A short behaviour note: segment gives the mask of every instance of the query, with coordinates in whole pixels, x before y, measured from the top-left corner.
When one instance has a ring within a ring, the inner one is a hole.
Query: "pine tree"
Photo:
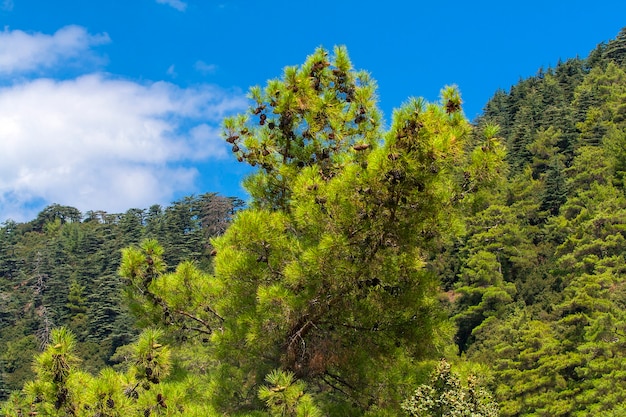
[[[162,264],[164,250],[155,242],[145,242],[138,248],[125,250],[121,270],[138,310],[148,322],[173,324],[190,343],[208,343],[209,360],[217,365],[210,371],[212,403],[226,411],[263,408],[256,391],[272,371],[292,373],[298,381],[305,381],[329,413],[361,413],[368,409],[397,410],[414,381],[413,372],[422,360],[441,355],[448,349],[450,335],[438,297],[438,283],[433,260],[455,232],[460,231],[459,209],[477,203],[473,196],[486,191],[496,177],[503,156],[490,126],[477,151],[466,155],[471,127],[461,113],[461,98],[454,87],[443,89],[441,105],[414,98],[395,112],[389,131],[383,132],[375,100],[375,83],[367,73],[354,71],[344,48],[336,48],[333,55],[320,48],[300,67],[286,67],[283,78],[269,81],[266,88],[252,87],[250,112],[224,121],[224,136],[238,159],[258,168],[244,183],[252,196],[250,207],[237,213],[224,235],[211,241],[216,253],[213,278],[198,272],[191,263],[183,263],[171,275]]]
[[[611,60],[622,66],[626,60],[626,27],[619,32],[616,38],[610,41],[606,46],[603,51],[603,58]]]
[[[470,128],[460,111],[460,98],[455,88],[444,89],[441,106],[414,99],[395,112],[389,132],[380,130],[380,116],[375,106],[374,83],[366,73],[353,71],[345,50],[337,47],[332,58],[322,48],[308,58],[303,67],[286,68],[283,79],[270,81],[265,89],[253,88],[250,93],[254,103],[249,113],[225,122],[225,136],[238,158],[260,168],[245,183],[253,198],[251,209],[240,212],[223,237],[213,241],[217,252],[214,276],[222,292],[215,310],[224,318],[223,331],[214,333],[213,341],[220,360],[253,377],[239,384],[241,398],[247,398],[246,390],[261,382],[269,370],[279,368],[326,390],[331,397],[357,404],[359,408],[397,406],[401,398],[395,385],[406,383],[394,376],[396,362],[403,363],[410,358],[418,360],[440,354],[444,346],[438,335],[442,324],[436,301],[437,280],[427,262],[457,227],[454,203],[471,193],[490,176],[483,165],[494,150],[487,145],[482,151],[486,158],[471,160],[462,154]],[[472,162],[472,184],[463,189],[462,164]]]
[[[262,386],[259,391],[259,398],[266,403],[272,417],[320,417],[322,414],[318,407],[315,406],[311,396],[305,393],[306,385],[300,380],[296,380],[294,374],[276,370],[267,375],[266,379],[267,385]]]

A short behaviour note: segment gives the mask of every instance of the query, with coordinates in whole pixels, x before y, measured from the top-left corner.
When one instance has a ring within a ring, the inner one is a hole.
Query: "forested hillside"
[[[600,45],[585,59],[576,58],[559,63],[555,68],[541,69],[535,77],[521,81],[507,92],[499,90],[488,104],[478,124],[498,123],[507,146],[509,171],[507,184],[501,185],[484,207],[469,219],[467,233],[461,244],[458,281],[450,287],[456,298],[453,317],[458,326],[457,343],[468,359],[490,365],[493,372],[493,388],[502,408],[502,415],[625,415],[626,388],[623,383],[626,339],[625,293],[626,207],[624,175],[626,165],[626,33],[624,29],[615,40]]]
[[[223,233],[235,211],[242,207],[242,201],[211,194],[183,198],[167,207],[153,206],[148,209],[132,209],[122,214],[94,212],[81,213],[73,207],[54,205],[47,207],[34,220],[27,223],[6,222],[0,229],[0,398],[5,399],[11,391],[21,388],[26,380],[33,377],[31,362],[34,356],[48,341],[53,327],[66,326],[75,333],[78,343],[78,353],[86,370],[96,371],[115,362],[113,355],[118,347],[129,343],[136,338],[138,331],[122,297],[122,284],[117,274],[122,248],[138,243],[145,238],[157,238],[167,250],[165,260],[171,269],[184,260],[193,260],[209,270],[211,248],[208,239]]]
[[[626,415],[626,194],[626,29],[616,39],[601,44],[585,58],[568,59],[494,95],[473,125],[464,118],[458,89],[444,87],[439,104],[413,98],[395,111],[387,130],[376,106],[375,83],[367,73],[354,70],[344,48],[317,51],[300,67],[287,67],[282,77],[250,90],[250,111],[224,121],[223,135],[236,159],[258,169],[244,181],[252,200],[245,210],[240,201],[209,194],[119,215],[94,212],[82,214],[70,207],[51,206],[28,224],[5,223],[0,230],[0,395],[8,399],[0,410],[7,416],[26,414],[96,416],[140,415],[233,416],[541,416]]]

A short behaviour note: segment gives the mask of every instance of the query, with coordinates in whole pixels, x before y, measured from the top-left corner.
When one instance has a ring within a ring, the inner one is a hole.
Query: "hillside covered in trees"
[[[613,40],[601,44],[586,57],[565,60],[495,94],[472,124],[463,117],[461,96],[455,87],[444,87],[439,104],[413,98],[395,111],[388,128],[376,106],[375,83],[367,73],[353,70],[345,49],[318,50],[300,67],[287,67],[282,77],[250,90],[250,111],[224,121],[223,134],[235,158],[258,169],[244,181],[252,200],[245,209],[241,201],[209,194],[117,215],[52,205],[29,223],[6,222],[0,229],[0,394],[2,415],[107,416],[153,415],[310,416],[620,416],[626,414],[626,258],[626,29]]]
[[[76,208],[57,205],[48,206],[37,218],[27,223],[6,222],[0,229],[0,335],[0,398],[6,399],[10,392],[21,388],[27,379],[33,378],[31,360],[48,341],[52,329],[59,326],[67,326],[77,337],[79,355],[86,370],[95,371],[115,363],[114,354],[118,347],[129,343],[136,338],[138,331],[127,305],[123,301],[123,286],[117,274],[121,257],[121,249],[147,238],[158,239],[167,251],[165,261],[173,267],[184,260],[191,260],[210,270],[210,248],[208,238],[223,233],[235,211],[242,207],[242,201],[209,194],[184,198],[164,208],[156,205],[146,210],[131,209],[121,215],[99,212],[80,213]]]

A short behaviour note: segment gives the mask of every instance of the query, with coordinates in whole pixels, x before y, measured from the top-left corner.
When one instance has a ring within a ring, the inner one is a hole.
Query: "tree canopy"
[[[445,354],[452,334],[439,298],[435,256],[462,228],[461,209],[474,203],[475,197],[493,179],[503,157],[492,127],[479,139],[471,138],[471,127],[461,112],[461,101],[457,88],[445,87],[440,104],[411,99],[394,113],[390,128],[384,131],[376,105],[375,84],[367,73],[354,70],[344,48],[338,47],[332,54],[320,48],[301,66],[286,68],[283,77],[251,89],[249,112],[224,121],[224,136],[238,159],[258,168],[244,183],[252,197],[249,208],[238,212],[224,235],[211,240],[216,252],[213,276],[202,277],[191,265],[183,264],[172,274],[162,273],[162,249],[153,241],[125,252],[120,273],[129,280],[131,294],[152,323],[174,324],[179,330],[204,342],[210,359],[218,364],[210,370],[208,379],[216,388],[215,408],[231,412],[263,408],[256,391],[273,372],[286,372],[306,384],[328,413],[357,413],[397,409],[424,371],[426,362]]]
[[[494,95],[473,125],[464,117],[459,89],[445,86],[437,104],[410,97],[386,122],[377,107],[376,83],[368,73],[354,69],[345,48],[318,49],[300,66],[286,67],[281,77],[251,89],[249,111],[223,121],[223,135],[235,159],[256,169],[243,183],[251,196],[248,203],[209,194],[115,215],[52,205],[30,223],[6,222],[0,229],[0,375],[1,415],[102,416],[132,415],[239,416],[539,416],[624,415],[626,392],[624,388],[626,204],[625,187],[626,145],[624,32],[614,40],[599,45],[587,58],[568,59]],[[36,355],[32,372],[27,362]]]

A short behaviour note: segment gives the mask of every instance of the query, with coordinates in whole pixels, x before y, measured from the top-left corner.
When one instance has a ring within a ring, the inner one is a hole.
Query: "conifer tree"
[[[397,367],[442,353],[447,335],[436,297],[438,283],[429,259],[459,226],[455,212],[458,204],[488,180],[489,156],[497,147],[483,146],[483,158],[470,158],[463,154],[471,128],[461,113],[461,101],[456,88],[444,88],[440,105],[414,98],[395,112],[389,131],[381,131],[379,113],[375,105],[375,84],[367,73],[354,71],[344,48],[335,48],[333,57],[320,48],[300,67],[287,67],[282,79],[269,81],[265,90],[258,87],[251,89],[252,107],[248,113],[225,121],[225,136],[237,158],[259,168],[245,183],[253,198],[251,209],[240,212],[224,236],[213,241],[216,250],[215,279],[220,292],[215,309],[224,320],[220,331],[212,334],[217,356],[227,370],[248,376],[236,386],[243,405],[272,368],[287,371],[339,402],[353,403],[362,410],[374,407],[398,407],[407,380],[399,375]],[[470,182],[463,184],[463,165],[469,164]]]
[[[320,410],[314,404],[312,398],[309,394],[305,394],[305,384],[300,380],[296,380],[292,373],[275,370],[266,376],[266,381],[268,384],[260,388],[259,393],[259,398],[265,401],[270,411],[271,417],[319,417],[322,415]]]
[[[163,250],[154,242],[144,242],[140,248],[125,250],[121,271],[142,314],[153,324],[160,320],[175,326],[198,343],[208,343],[212,402],[225,412],[266,407],[259,399],[258,389],[272,372],[285,372],[306,383],[328,413],[359,414],[367,410],[396,410],[412,388],[421,361],[445,353],[452,335],[437,297],[439,284],[432,259],[461,227],[458,211],[462,206],[476,204],[475,196],[499,176],[501,150],[491,136],[498,131],[492,126],[477,151],[466,154],[471,127],[461,112],[461,100],[456,87],[444,88],[440,105],[413,98],[395,112],[388,132],[381,129],[381,116],[376,107],[375,83],[367,73],[353,70],[345,48],[338,47],[332,56],[320,47],[301,67],[286,67],[283,77],[251,89],[252,105],[249,112],[224,121],[224,136],[237,159],[258,168],[244,183],[253,198],[249,208],[238,212],[224,235],[211,241],[216,253],[213,278],[193,271],[193,265],[183,263],[173,274],[167,274],[162,264]]]
[[[450,364],[444,358],[437,365],[431,374],[429,384],[420,385],[411,397],[402,403],[402,408],[411,417],[499,417],[499,408],[489,392],[479,386],[477,378],[472,375],[468,376],[466,387],[462,384],[458,376],[452,372]]]

